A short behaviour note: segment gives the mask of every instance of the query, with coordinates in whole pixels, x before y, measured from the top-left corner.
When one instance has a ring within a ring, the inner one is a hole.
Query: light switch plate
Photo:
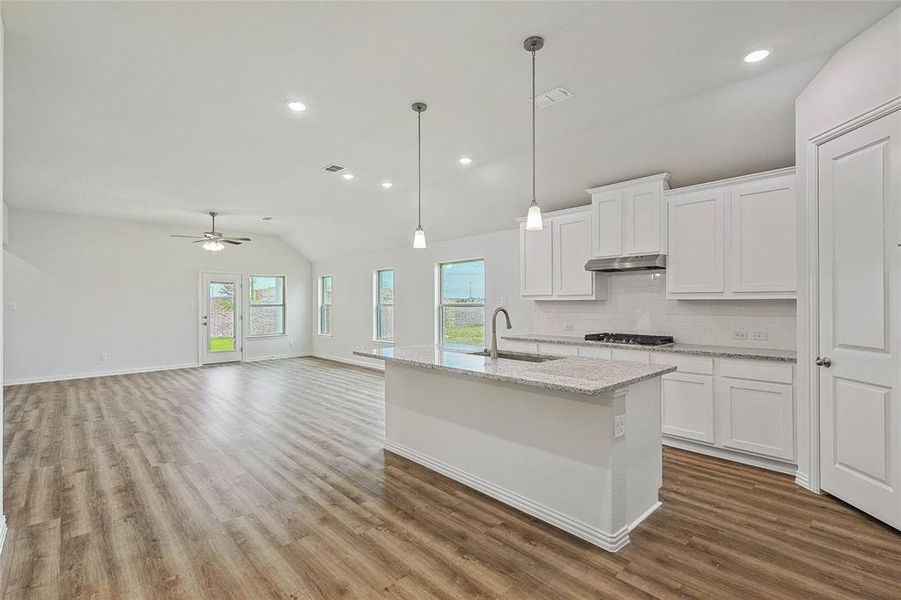
[[[748,332],[745,330],[734,330],[732,333],[732,340],[748,340]]]
[[[756,330],[751,332],[751,339],[757,341],[766,341],[769,339],[768,330]]]
[[[17,311],[17,304],[14,302],[12,302],[8,304],[8,311],[13,312]]]
[[[615,417],[614,430],[614,439],[619,439],[625,437],[626,431],[626,415],[624,414],[622,415],[618,415]]]

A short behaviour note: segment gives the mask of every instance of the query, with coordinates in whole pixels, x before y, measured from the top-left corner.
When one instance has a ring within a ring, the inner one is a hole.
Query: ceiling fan
[[[211,231],[204,232],[202,236],[180,235],[174,234],[170,237],[179,238],[187,238],[196,240],[191,243],[203,243],[202,248],[207,251],[216,252],[221,251],[225,246],[225,244],[236,245],[240,245],[244,242],[249,242],[253,239],[246,237],[226,237],[220,232],[216,232],[215,223],[217,212],[211,211],[209,214],[212,220],[212,224]]]

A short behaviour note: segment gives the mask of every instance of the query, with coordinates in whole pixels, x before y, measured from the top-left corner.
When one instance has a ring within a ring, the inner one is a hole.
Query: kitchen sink
[[[562,359],[564,357],[558,356],[531,354],[516,352],[510,352],[498,351],[498,358],[527,362],[538,363]],[[473,352],[469,352],[470,355],[483,356],[488,357],[490,354],[487,349],[481,351]]]

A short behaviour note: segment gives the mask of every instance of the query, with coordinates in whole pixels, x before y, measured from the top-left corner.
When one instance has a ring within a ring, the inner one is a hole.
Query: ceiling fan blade
[[[178,238],[201,239],[206,239],[202,236],[183,235],[173,234],[169,237]]]
[[[240,245],[243,243],[241,242],[223,238],[218,241],[225,243],[233,245]]]
[[[248,242],[252,241],[252,239],[247,237],[228,237],[222,239],[226,239],[235,241]]]
[[[198,240],[191,242],[194,244],[200,243],[204,243],[208,240],[204,239],[198,239]]]

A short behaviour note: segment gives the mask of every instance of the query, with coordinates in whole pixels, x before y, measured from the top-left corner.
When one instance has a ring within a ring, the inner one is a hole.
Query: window
[[[332,331],[332,317],[331,313],[332,303],[332,290],[333,280],[332,276],[321,276],[319,282],[319,335],[331,335]]]
[[[255,276],[251,275],[249,279],[248,337],[258,337],[280,335],[285,334],[285,276]]]
[[[394,273],[393,268],[375,271],[374,339],[378,341],[394,342]]]
[[[438,339],[440,344],[448,346],[485,346],[485,274],[484,259],[439,264],[439,274]]]

